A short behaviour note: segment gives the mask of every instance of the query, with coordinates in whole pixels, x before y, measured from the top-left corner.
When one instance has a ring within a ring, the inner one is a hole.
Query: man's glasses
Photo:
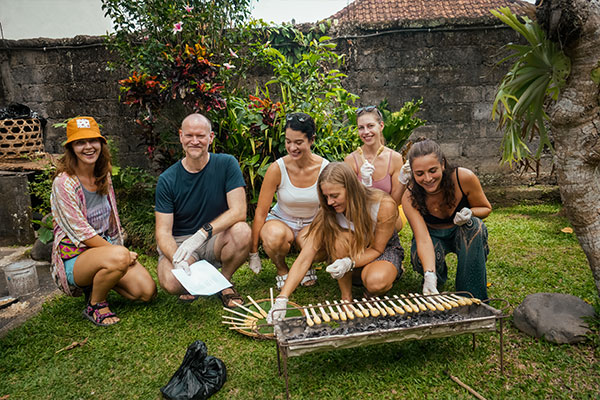
[[[300,114],[296,113],[291,113],[293,114],[287,114],[286,117],[286,121],[291,121],[294,119],[302,123],[307,121],[310,117],[307,115]]]
[[[373,105],[370,106],[360,107],[356,109],[356,115],[359,116],[363,113],[365,112],[369,113],[375,111],[376,111],[379,116],[382,117],[382,115],[377,106]]]

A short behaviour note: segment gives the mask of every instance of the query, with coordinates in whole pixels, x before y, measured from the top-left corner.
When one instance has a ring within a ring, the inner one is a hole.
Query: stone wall
[[[424,104],[419,116],[427,121],[426,126],[419,128],[412,137],[425,136],[438,140],[451,160],[457,164],[474,169],[486,184],[514,184],[531,183],[533,174],[517,175],[499,165],[502,133],[496,130],[496,123],[489,120],[496,86],[508,67],[497,67],[503,44],[520,39],[512,30],[484,21],[464,21],[452,24],[442,21],[431,21],[421,24],[369,27],[337,27],[329,34],[336,38],[339,51],[347,55],[345,84],[348,90],[361,96],[360,105],[377,104],[385,98],[395,110],[406,101],[423,97]],[[77,37],[69,40],[48,40],[4,41],[0,47],[0,107],[12,102],[24,103],[48,119],[45,142],[47,152],[59,152],[65,130],[52,128],[51,124],[79,114],[94,115],[103,126],[103,133],[118,140],[122,164],[145,165],[144,148],[132,134],[134,127],[131,110],[119,103],[117,81],[126,74],[107,71],[107,62],[113,58],[102,45],[102,38]]]

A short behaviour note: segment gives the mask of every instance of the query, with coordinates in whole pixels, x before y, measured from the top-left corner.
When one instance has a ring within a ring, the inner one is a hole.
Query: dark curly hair
[[[413,159],[428,155],[433,154],[444,168],[440,185],[442,190],[444,203],[449,209],[453,207],[455,200],[455,189],[451,174],[456,170],[456,167],[449,164],[438,143],[430,139],[420,138],[410,147],[407,157],[412,169]],[[423,215],[431,214],[426,205],[426,200],[427,194],[423,187],[416,183],[413,175],[408,185],[408,188],[412,196],[412,205]]]
[[[300,112],[289,114],[286,117],[286,123],[284,129],[290,128],[294,130],[299,131],[305,134],[306,138],[310,141],[314,139],[316,128],[315,123],[313,119],[310,115]]]

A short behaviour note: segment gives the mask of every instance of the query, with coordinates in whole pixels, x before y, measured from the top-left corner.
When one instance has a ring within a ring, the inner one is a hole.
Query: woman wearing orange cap
[[[54,238],[52,260],[52,274],[58,286],[68,295],[76,296],[85,293],[87,305],[82,314],[96,325],[103,326],[113,325],[119,321],[106,302],[107,293],[113,289],[127,299],[149,301],[156,295],[156,285],[149,273],[137,260],[137,254],[122,246],[123,240],[110,173],[112,167],[110,154],[105,138],[101,135],[96,121],[91,117],[75,117],[68,122],[64,154],[59,160],[52,187],[51,202],[54,225]]]

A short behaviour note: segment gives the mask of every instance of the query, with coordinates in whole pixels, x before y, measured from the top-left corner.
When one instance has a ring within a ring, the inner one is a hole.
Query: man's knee
[[[249,246],[251,242],[251,229],[246,222],[239,222],[228,228],[226,232],[227,238],[238,246]]]

